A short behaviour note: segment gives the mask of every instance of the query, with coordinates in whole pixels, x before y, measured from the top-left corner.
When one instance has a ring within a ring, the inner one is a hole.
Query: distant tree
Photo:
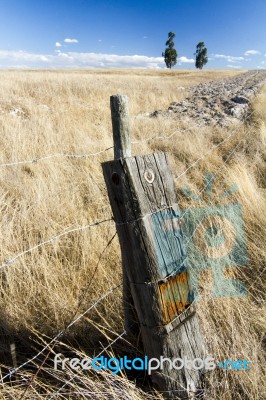
[[[196,62],[195,64],[196,68],[201,69],[202,69],[204,65],[208,62],[207,52],[207,48],[205,47],[205,43],[203,42],[199,42],[196,47],[196,51],[195,56],[196,54]]]
[[[174,48],[174,44],[173,39],[175,38],[175,34],[173,32],[169,32],[168,35],[168,39],[165,44],[166,44],[167,48],[166,46],[165,52],[162,53],[162,55],[166,64],[167,68],[171,68],[170,69],[177,63],[177,57],[178,55],[176,49]]]

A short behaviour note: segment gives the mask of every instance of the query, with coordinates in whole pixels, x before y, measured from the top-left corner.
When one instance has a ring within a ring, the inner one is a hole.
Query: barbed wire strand
[[[125,335],[127,334],[126,330],[125,330],[118,336],[109,344],[95,357],[93,358],[97,358],[99,357],[109,348],[120,339]],[[54,398],[64,387],[73,381],[76,377],[76,375],[73,375],[70,379],[63,384],[56,392],[52,394],[52,396],[47,399],[50,400]],[[89,370],[91,368],[90,366]]]
[[[30,160],[12,161],[6,163],[0,164],[0,167],[14,166],[24,164],[36,164],[37,162],[46,160],[54,158],[68,158],[79,159],[92,157],[103,153],[114,148],[114,146],[111,146],[105,149],[101,150],[94,153],[82,154],[73,154],[57,153],[49,155],[34,158]],[[166,140],[171,138],[178,133],[183,134],[189,131],[193,131],[191,127],[183,129],[178,129],[173,132],[169,135],[164,135],[154,136],[146,138],[139,140],[131,141],[132,144],[140,144],[146,142],[160,140]],[[220,146],[226,141],[234,134],[237,129],[235,129],[223,140],[212,148],[201,157],[191,164],[189,168],[176,178],[181,177],[185,173],[211,152]],[[247,114],[244,118],[243,124],[255,113],[255,109],[253,111]],[[219,126],[218,121],[212,128]]]
[[[27,164],[31,163],[32,164],[36,164],[37,162],[46,160],[54,158],[74,158],[72,159],[86,158],[98,155],[104,153],[109,150],[114,148],[113,147],[115,146],[111,146],[105,149],[101,150],[100,150],[94,153],[82,154],[71,154],[57,153],[39,157],[36,157],[30,160],[12,161],[6,163],[0,164],[0,167],[17,166],[15,165]]]
[[[46,361],[54,347],[56,343],[55,340],[46,356],[42,362],[38,367],[37,371],[36,372],[32,377],[23,394],[19,400],[23,400],[26,394],[30,388]],[[86,291],[88,291],[93,281],[95,275],[100,264],[102,258],[107,250],[111,245],[113,240],[115,237],[117,233],[115,231],[115,233],[104,248],[102,252],[100,254],[96,266],[89,283],[86,287]],[[84,302],[85,298],[85,296],[78,296],[81,298],[78,303],[77,307],[72,316],[69,323],[66,324],[67,326],[68,327],[71,322],[71,321],[75,320],[78,311]],[[64,333],[69,328],[67,328],[61,332]],[[81,290],[81,295],[83,294],[84,290]]]
[[[114,146],[111,146],[107,148],[106,149],[100,150],[94,153],[82,154],[76,154],[58,153],[37,157],[37,156],[32,159],[28,160],[24,160],[12,161],[5,163],[0,164],[0,167],[4,167],[13,166],[24,164],[36,164],[40,161],[43,161],[54,158],[82,159],[91,157],[96,156],[114,148]],[[134,144],[137,144],[153,140],[161,140],[170,138],[178,133],[184,133],[187,131],[191,130],[191,128],[187,128],[183,130],[175,130],[172,134],[164,136],[155,136],[137,141],[133,141],[130,143]]]
[[[192,128],[190,127],[180,130],[181,129],[176,129],[175,131],[168,135],[165,135],[153,136],[139,140],[131,141],[132,144],[140,144],[151,141],[156,140],[166,140],[173,137],[174,136],[179,133],[183,134],[184,133],[189,132],[187,131],[192,131]]]
[[[67,327],[62,330],[40,351],[33,357],[17,367],[12,370],[2,378],[2,381],[9,377],[10,377],[17,372],[27,365],[35,360],[58,339],[63,335],[66,330],[67,330],[75,324],[82,318],[91,310],[96,307],[99,303],[109,295],[122,286],[122,282],[121,284],[117,285],[110,289],[103,295],[99,298],[96,301],[93,305],[92,305],[85,311],[76,318],[70,323],[67,326]]]
[[[13,264],[15,260],[27,254],[32,252],[38,248],[44,246],[53,242],[60,238],[69,234],[75,232],[83,230],[90,228],[94,226],[100,225],[107,222],[113,221],[113,218],[108,218],[108,219],[97,221],[93,223],[78,227],[65,231],[62,232],[56,235],[45,241],[39,243],[21,252],[9,259],[4,263],[0,265],[0,269],[2,269],[8,266]]]
[[[213,151],[218,148],[223,144],[235,134],[239,128],[240,127],[236,127],[225,139],[224,138],[221,142],[214,146],[209,150],[202,156],[197,159],[184,171],[176,177],[174,178],[178,179],[182,177],[184,175],[200,161],[204,159],[207,155],[211,154],[212,152]],[[255,113],[255,110],[251,111],[253,112],[247,113],[249,114],[245,116],[243,123],[246,123],[249,118]]]

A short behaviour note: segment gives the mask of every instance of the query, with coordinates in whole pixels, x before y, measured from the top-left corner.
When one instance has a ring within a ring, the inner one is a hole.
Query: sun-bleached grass
[[[37,162],[0,167],[1,227],[1,264],[23,251],[66,231],[112,217],[101,170],[101,162],[113,159],[112,149],[86,159],[69,159],[63,154],[88,154],[113,146],[109,102],[110,95],[118,93],[128,94],[132,119],[132,140],[137,141],[154,136],[175,134],[171,139],[149,141],[133,144],[132,155],[161,151],[168,151],[176,183],[179,204],[181,208],[196,206],[183,194],[182,187],[187,186],[197,193],[204,188],[204,172],[216,173],[213,203],[232,183],[237,183],[239,190],[228,200],[238,202],[242,205],[249,259],[249,266],[240,266],[231,272],[242,279],[250,290],[246,298],[216,299],[211,296],[212,278],[208,271],[201,276],[201,296],[197,306],[209,351],[216,359],[245,358],[251,361],[252,370],[248,372],[214,372],[209,376],[211,392],[210,399],[264,399],[265,357],[262,347],[265,312],[263,307],[265,255],[265,187],[266,89],[254,100],[252,121],[244,127],[238,124],[229,128],[187,126],[175,119],[144,117],[146,112],[167,108],[172,101],[179,101],[189,94],[189,87],[199,83],[238,74],[228,71],[52,71],[0,71],[0,98],[0,164],[23,160],[35,160],[46,155],[61,155]],[[107,290],[120,284],[122,280],[119,246],[113,222],[109,221],[100,225],[67,234],[18,258],[1,270],[1,302],[0,306],[1,338],[0,356],[2,365],[13,366],[9,346],[15,341],[17,364],[23,362],[38,352],[49,340],[97,301]],[[97,354],[123,331],[123,310],[120,286],[68,330],[56,346],[51,345],[30,367],[18,371],[12,386],[5,382],[0,389],[3,398],[18,398],[26,391],[24,398],[40,399],[56,390],[74,375],[69,371],[56,374],[51,367],[52,356],[60,347],[64,352]],[[138,386],[121,374],[115,377],[105,373],[80,375],[55,398],[70,399],[86,398],[103,399],[110,398],[147,399],[147,382],[138,382]],[[123,337],[107,350],[120,354],[124,352],[139,354]],[[161,397],[154,392],[148,396],[154,399]],[[197,163],[183,174],[193,162]]]

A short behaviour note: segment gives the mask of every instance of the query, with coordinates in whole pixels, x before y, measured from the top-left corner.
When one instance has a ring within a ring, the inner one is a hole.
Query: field
[[[131,121],[132,146],[132,156],[158,151],[167,151],[175,178],[179,205],[184,209],[191,206],[191,201],[181,190],[186,186],[198,194],[204,186],[204,174],[210,172],[216,175],[212,203],[230,186],[236,182],[238,189],[229,199],[242,204],[249,263],[229,272],[242,280],[248,288],[247,296],[239,298],[213,298],[210,290],[213,279],[207,270],[201,277],[201,294],[197,307],[209,353],[218,359],[248,359],[251,363],[251,371],[212,371],[208,377],[210,383],[206,392],[209,399],[236,400],[250,399],[259,400],[266,398],[265,383],[266,364],[264,344],[265,319],[266,191],[266,86],[253,102],[251,118],[245,124],[237,123],[229,127],[186,125],[174,118],[147,118],[144,113],[167,108],[171,102],[182,100],[188,95],[190,87],[200,83],[236,75],[241,72],[219,71],[148,71],[144,70],[108,71],[0,71],[0,140],[1,252],[0,357],[2,377],[40,352],[39,356],[0,383],[0,399],[161,399],[144,376],[113,375],[104,371],[85,374],[53,370],[53,359],[55,352],[94,356],[99,353],[141,355],[136,343],[131,345],[123,331],[122,281],[120,251],[101,169],[101,162],[113,159],[111,119],[109,101],[110,96],[118,93],[128,95]],[[172,135],[171,138],[144,140],[152,137]],[[97,225],[92,225],[97,221],[106,221]]]

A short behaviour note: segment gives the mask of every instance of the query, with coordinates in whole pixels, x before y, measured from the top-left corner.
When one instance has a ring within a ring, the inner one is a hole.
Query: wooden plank
[[[103,168],[104,176],[120,242],[123,265],[129,281],[133,299],[141,329],[142,338],[146,354],[150,357],[188,358],[192,360],[196,358],[203,358],[204,348],[194,307],[190,306],[192,295],[184,261],[185,255],[182,245],[182,230],[179,223],[179,213],[176,198],[174,182],[165,153],[158,153],[144,156],[131,157],[104,163]],[[190,390],[196,390],[200,385],[200,370],[177,370],[169,368],[165,362],[163,371],[154,371],[152,378],[155,385],[161,390],[166,391],[168,398],[177,398],[177,392],[181,399],[186,398]],[[182,319],[181,312],[185,313]]]

